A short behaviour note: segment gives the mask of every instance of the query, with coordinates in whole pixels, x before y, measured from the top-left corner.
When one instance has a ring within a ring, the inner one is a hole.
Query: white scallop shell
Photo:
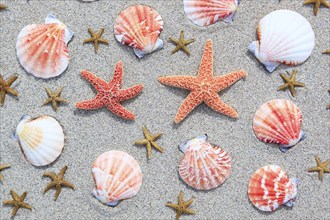
[[[309,22],[303,16],[296,12],[289,10],[277,10],[270,13],[260,20],[257,31],[258,35],[258,40],[251,43],[248,48],[265,67],[269,72],[273,72],[278,65],[283,64],[295,66],[306,61],[311,54],[315,43],[315,37],[314,32]]]
[[[18,140],[21,147],[23,153],[25,157],[29,163],[35,166],[43,166],[48,165],[55,161],[60,155],[63,149],[64,145],[64,135],[63,130],[61,126],[58,121],[53,118],[49,116],[41,116],[36,118],[32,118],[26,115],[24,115],[21,119],[16,129],[15,136]]]

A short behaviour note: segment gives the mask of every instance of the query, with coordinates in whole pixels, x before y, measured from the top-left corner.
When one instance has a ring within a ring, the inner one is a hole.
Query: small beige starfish
[[[94,44],[95,53],[99,52],[98,51],[98,47],[99,43],[109,44],[110,43],[106,40],[102,38],[101,37],[102,33],[103,35],[104,29],[105,28],[101,28],[99,32],[95,34],[91,28],[88,28],[88,32],[91,34],[91,38],[86,39],[82,42],[85,43],[93,42]]]
[[[328,8],[330,8],[330,3],[326,0],[307,0],[303,3],[304,5],[309,4],[314,4],[314,15],[316,16],[318,12],[319,7],[322,5],[323,5]]]
[[[47,93],[49,97],[48,98],[43,104],[44,105],[51,103],[52,103],[52,106],[55,112],[58,110],[58,104],[56,103],[61,102],[67,103],[68,101],[69,103],[69,101],[60,97],[60,95],[62,91],[63,87],[61,87],[55,92],[53,92],[48,88],[47,87],[45,88]]]
[[[12,197],[12,200],[7,200],[3,201],[3,204],[6,205],[10,205],[14,206],[12,213],[12,217],[16,216],[16,214],[19,208],[25,208],[31,210],[32,210],[32,206],[31,206],[27,203],[24,202],[24,200],[27,194],[27,192],[25,192],[20,196],[19,196],[12,190],[10,190],[10,193]]]
[[[76,189],[74,185],[66,180],[64,179],[64,175],[67,169],[67,166],[64,166],[60,171],[60,172],[57,176],[55,173],[51,172],[47,172],[42,175],[51,178],[52,181],[48,184],[44,190],[44,194],[45,193],[50,189],[54,187],[55,187],[56,191],[54,198],[55,202],[56,201],[61,192],[62,186],[66,186],[72,188],[72,189]]]
[[[324,173],[330,173],[330,168],[326,167],[330,164],[330,160],[324,161],[326,162],[321,162],[320,158],[317,156],[315,156],[315,160],[317,164],[317,166],[315,167],[310,168],[306,171],[311,172],[319,172],[318,177],[320,181],[323,181],[323,177]]]
[[[285,83],[285,84],[279,87],[278,90],[284,90],[288,88],[289,88],[290,92],[293,97],[295,97],[295,91],[294,87],[303,87],[305,86],[304,83],[303,83],[296,81],[295,82],[296,73],[297,75],[297,70],[293,70],[293,72],[289,79],[288,77],[282,74],[280,74],[281,77]],[[287,74],[290,75],[290,74],[287,70]]]
[[[154,135],[150,135],[150,134],[146,127],[144,126],[142,126],[143,134],[144,132],[145,139],[138,140],[133,143],[136,145],[146,145],[147,149],[148,160],[149,159],[151,158],[151,151],[152,147],[153,147],[162,153],[164,152],[163,148],[158,145],[155,141],[157,139],[162,135],[162,133],[158,133]]]
[[[196,40],[192,39],[187,39],[189,40],[184,39],[184,31],[182,30],[180,34],[180,38],[177,40],[173,38],[169,38],[171,42],[172,42],[177,45],[172,51],[172,55],[173,54],[180,50],[181,49],[188,55],[190,55],[190,51],[189,50],[186,46],[190,44]]]
[[[9,93],[14,96],[18,96],[19,95],[17,91],[11,88],[12,83],[18,78],[16,75],[12,75],[7,81],[4,80],[1,74],[0,75],[0,107],[2,107],[4,105],[5,99],[6,94]]]
[[[9,164],[0,164],[0,171],[1,173],[1,171],[10,167],[12,166]],[[3,177],[4,176],[0,173],[0,182],[2,182]]]
[[[167,206],[172,208],[176,210],[177,213],[175,219],[178,220],[181,215],[185,213],[190,214],[195,214],[196,212],[190,209],[189,208],[189,207],[192,203],[195,200],[192,198],[189,200],[184,202],[183,199],[183,194],[181,190],[178,199],[178,203],[176,204],[170,203],[164,204]]]

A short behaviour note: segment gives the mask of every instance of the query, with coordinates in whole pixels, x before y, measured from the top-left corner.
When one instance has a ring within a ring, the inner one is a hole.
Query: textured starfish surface
[[[177,45],[172,51],[172,54],[176,53],[177,51],[182,50],[188,55],[190,55],[190,51],[189,50],[186,46],[190,44],[196,40],[192,39],[187,39],[189,40],[184,39],[184,31],[182,30],[180,34],[180,38],[178,40],[173,38],[169,38],[171,42],[172,42]]]
[[[132,98],[140,94],[144,86],[141,84],[136,85],[127,89],[120,89],[122,84],[123,68],[122,62],[120,60],[116,65],[113,79],[108,83],[102,79],[97,77],[92,73],[86,70],[82,70],[81,74],[85,79],[91,83],[98,93],[94,99],[80,102],[76,103],[76,107],[80,109],[91,110],[100,108],[105,106],[112,112],[116,115],[125,119],[130,120],[134,120],[136,116],[125,108],[119,103]]]
[[[98,33],[95,34],[91,28],[88,28],[88,32],[90,33],[91,37],[87,39],[84,40],[83,43],[88,43],[93,42],[94,44],[95,53],[99,52],[98,51],[99,45],[99,43],[109,44],[110,43],[106,40],[102,38],[101,37],[102,33],[103,35],[104,29],[105,28],[101,28]]]
[[[278,90],[284,90],[288,88],[289,88],[290,92],[293,97],[296,95],[294,87],[303,87],[305,86],[304,83],[303,83],[296,81],[295,82],[296,73],[297,75],[297,70],[293,70],[292,75],[291,74],[290,78],[283,74],[280,74],[281,77],[285,83],[285,84],[279,87]],[[290,75],[290,74],[287,70],[287,74]]]
[[[324,54],[330,54],[330,50],[327,50],[322,53]]]
[[[51,178],[51,182],[48,184],[44,190],[44,194],[45,193],[50,189],[54,187],[56,191],[54,198],[55,202],[56,201],[61,192],[62,186],[65,186],[75,189],[75,186],[71,183],[64,179],[64,175],[67,169],[67,166],[64,166],[60,171],[58,175],[52,172],[47,172],[42,175]]]
[[[151,157],[151,150],[153,146],[154,148],[162,153],[164,152],[163,148],[158,145],[155,141],[157,139],[162,135],[162,133],[158,133],[154,135],[151,135],[145,126],[142,126],[143,134],[144,132],[145,139],[138,140],[134,142],[134,144],[139,145],[146,145],[148,158],[149,160]]]
[[[185,213],[188,214],[195,214],[196,212],[190,209],[189,208],[189,207],[192,203],[195,200],[192,198],[187,201],[183,201],[183,194],[181,190],[178,199],[178,203],[176,204],[170,203],[164,204],[167,206],[172,208],[176,210],[177,213],[175,219],[178,220],[181,215]]]
[[[235,71],[222,76],[213,76],[213,61],[212,40],[208,40],[205,45],[204,52],[202,56],[201,62],[197,76],[169,76],[159,77],[158,80],[161,83],[165,85],[191,90],[190,94],[189,94],[180,107],[175,117],[174,122],[179,124],[193,109],[204,101],[205,103],[215,111],[226,115],[233,118],[237,118],[238,114],[235,109],[228,105],[223,102],[222,101],[217,93],[227,88],[242,78],[244,78],[248,75],[245,71],[241,70]]]
[[[320,6],[323,5],[328,8],[330,8],[330,2],[329,4],[328,0],[307,0],[303,3],[304,5],[309,4],[314,4],[314,15],[316,16],[318,12]]]
[[[47,87],[45,88],[48,95],[48,97],[44,103],[42,104],[45,105],[51,103],[54,110],[55,111],[59,110],[58,109],[58,102],[62,102],[66,103],[69,102],[69,101],[60,97],[63,87],[61,87],[55,92],[53,92],[48,88]]]
[[[32,206],[31,206],[27,203],[24,202],[24,200],[27,194],[27,192],[25,192],[20,196],[16,195],[18,194],[12,190],[10,190],[10,193],[12,197],[12,200],[7,200],[3,201],[3,204],[6,205],[10,205],[14,206],[12,212],[12,217],[16,216],[16,214],[19,208],[25,208],[31,210],[32,210]]]
[[[323,181],[323,177],[324,173],[330,173],[330,168],[327,166],[330,164],[330,160],[324,161],[326,162],[321,162],[320,158],[317,156],[315,156],[315,160],[317,164],[317,166],[315,167],[310,168],[309,167],[308,172],[318,172],[318,176],[319,180]]]
[[[9,164],[0,164],[0,172],[5,169],[9,168],[10,167],[12,166]],[[2,181],[3,177],[4,176],[0,173],[0,183]]]
[[[4,105],[5,99],[6,94],[9,93],[13,95],[14,96],[18,96],[18,92],[15,90],[11,88],[12,83],[18,78],[18,77],[14,75],[12,76],[6,81],[3,79],[2,75],[0,75],[0,107],[2,107]]]

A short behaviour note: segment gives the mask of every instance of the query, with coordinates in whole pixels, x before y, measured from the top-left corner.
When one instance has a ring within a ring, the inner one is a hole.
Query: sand
[[[33,206],[33,211],[19,209],[16,219],[174,219],[175,211],[164,206],[167,201],[176,202],[181,189],[184,193],[184,199],[196,198],[190,208],[197,212],[195,216],[182,216],[182,219],[329,219],[330,175],[325,175],[323,183],[319,181],[316,173],[306,173],[307,168],[315,166],[314,155],[319,155],[323,161],[330,159],[329,112],[325,107],[329,102],[329,89],[330,55],[322,55],[322,51],[330,48],[330,18],[328,9],[321,7],[318,16],[313,16],[313,6],[302,6],[303,0],[243,0],[232,24],[220,22],[206,28],[200,28],[189,21],[184,12],[182,0],[156,1],[100,1],[88,4],[77,1],[48,0],[44,1],[30,0],[27,4],[26,0],[2,1],[9,9],[1,12],[1,54],[0,58],[1,74],[6,78],[15,73],[20,77],[13,85],[20,94],[19,99],[8,95],[4,106],[1,110],[1,163],[10,163],[12,167],[2,172],[4,179],[0,186],[0,201],[10,199],[9,190],[14,189],[20,194],[27,190],[26,202]],[[256,39],[256,27],[260,18],[277,9],[289,9],[301,13],[311,24],[316,36],[316,45],[310,58],[303,64],[295,67],[298,71],[297,80],[306,83],[306,88],[296,88],[297,96],[293,99],[288,91],[276,91],[283,82],[279,75],[294,68],[281,65],[270,75],[247,49],[248,44]],[[20,65],[16,57],[15,45],[18,33],[26,24],[43,23],[48,13],[53,13],[73,30],[75,35],[69,46],[71,61],[68,68],[61,76],[48,80],[38,79],[27,73]],[[242,68],[248,72],[249,76],[219,94],[222,100],[239,111],[239,119],[234,120],[215,112],[203,104],[198,107],[179,125],[173,124],[173,119],[180,105],[189,92],[185,90],[164,86],[157,82],[157,77],[167,75],[196,75],[206,39],[212,39],[214,43],[214,75],[220,75]],[[178,143],[204,133],[208,134],[210,141],[223,147],[232,156],[232,173],[223,185],[211,191],[197,191],[186,185],[178,176],[178,164],[183,155],[178,149]],[[91,173],[91,164],[101,153],[114,149],[128,152],[139,162],[143,173],[143,186],[135,198],[124,201],[114,208],[103,205],[91,195],[94,183]],[[285,154],[274,145],[266,144],[257,139],[252,129],[252,120],[255,112],[264,102],[277,98],[291,99],[303,111],[303,129],[309,137]],[[17,142],[10,138],[23,113],[31,116],[50,115],[59,120],[63,126],[66,136],[66,143],[63,153],[56,162],[46,167],[36,168],[26,161]],[[141,3],[154,7],[163,17],[164,29],[160,36],[165,42],[165,48],[139,60],[130,48],[119,44],[113,36],[113,24],[118,13],[128,6]],[[269,164],[281,165],[290,177],[298,177],[300,181],[296,205],[292,208],[282,208],[271,214],[261,212],[254,208],[247,196],[248,181],[253,172],[260,167]],[[137,115],[135,122],[125,121],[115,116],[105,108],[92,111],[77,110],[74,105],[78,101],[94,98],[96,91],[80,75],[80,71],[86,68],[106,80],[111,80],[115,64],[121,60],[124,64],[123,89],[142,82],[145,87],[141,95],[122,104]],[[76,185],[77,190],[64,188],[57,201],[53,201],[54,189],[43,195],[43,189],[50,180],[41,176],[46,171],[58,172],[65,165],[69,166],[65,178]],[[141,126],[145,124],[152,133],[163,132],[163,136],[157,141],[166,151],[162,153],[153,150],[151,160],[147,160],[145,147],[133,145],[134,140],[143,138]],[[62,96],[72,102],[61,106],[56,114],[50,105],[40,106],[47,96],[44,90],[46,86],[53,90],[64,85]],[[169,37],[177,38],[181,30],[185,31],[186,38],[195,38],[196,42],[190,45],[191,57],[181,52],[171,55],[174,45],[167,41]],[[88,38],[88,26],[96,31],[105,27],[103,37],[111,42],[107,45],[101,45],[96,55],[92,44],[82,45],[83,39]],[[1,219],[10,219],[11,207],[1,205],[0,210]]]

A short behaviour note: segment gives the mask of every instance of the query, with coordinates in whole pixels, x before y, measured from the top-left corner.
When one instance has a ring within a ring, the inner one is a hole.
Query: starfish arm
[[[194,199],[192,197],[191,199],[183,203],[184,206],[187,207],[188,207],[193,203]]]
[[[12,197],[15,201],[19,201],[20,197],[16,194],[17,193],[12,190],[10,190],[10,193]]]
[[[55,173],[51,172],[47,172],[43,174],[44,177],[48,177],[52,179],[54,181],[57,177]]]
[[[108,44],[110,43],[106,40],[102,38],[100,38],[97,40],[101,43]]]
[[[288,77],[283,74],[280,74],[280,76],[283,80],[285,82],[289,82],[290,80]],[[289,73],[288,72],[288,74],[289,74]]]
[[[303,87],[306,85],[304,83],[298,82],[294,82],[294,86],[299,87]]]
[[[315,0],[305,0],[304,4],[303,2],[304,5],[309,4],[311,4],[315,2]]]
[[[104,31],[104,27],[103,29],[102,27],[96,35],[97,38],[100,38]]]
[[[98,40],[96,40],[92,43],[94,43],[94,50],[96,54],[98,51]]]
[[[1,90],[0,95],[0,106],[3,106],[5,101],[6,91],[5,90]]]
[[[133,120],[135,119],[135,115],[131,112],[126,109],[120,104],[116,102],[113,102],[108,105],[107,104],[108,109],[116,115],[123,118],[127,120]]]
[[[66,172],[68,167],[66,166],[65,166],[60,170],[59,177],[62,179],[64,177],[65,173]]]
[[[27,193],[25,192],[19,197],[19,201],[22,201],[20,202],[24,201],[25,197],[26,199]]]
[[[27,209],[32,210],[32,206],[31,206],[28,204],[24,202],[22,202],[21,205],[22,208],[26,208]]]
[[[318,177],[320,181],[323,181],[323,176],[324,172],[323,169],[321,169],[318,174]]]
[[[175,39],[170,37],[169,40],[175,44],[179,44],[179,41]]]
[[[179,46],[181,45],[177,45],[172,51],[171,53],[173,54],[179,51],[181,47]]]
[[[93,73],[86,70],[82,70],[81,73],[81,74],[86,80],[90,82],[97,91],[101,90],[105,87],[107,86],[107,82],[100,78],[94,75]]]
[[[317,166],[321,166],[322,163],[320,158],[317,156],[315,156],[315,160],[317,164]]]
[[[16,216],[17,212],[20,207],[18,206],[14,206],[12,212],[12,217]]]
[[[15,75],[11,76],[7,81],[7,85],[9,86],[19,77]]]
[[[41,105],[45,105],[48,104],[52,102],[52,98],[47,98],[45,102],[44,100],[44,103]]]
[[[323,165],[325,167],[326,167],[330,164],[330,160],[328,160],[324,162]],[[7,165],[7,167],[8,167],[8,166]]]
[[[52,106],[55,112],[57,112],[58,108],[57,103],[54,98],[52,101]]]
[[[289,87],[290,92],[293,97],[295,97],[296,93],[295,92],[294,85],[290,84]]]
[[[168,207],[170,207],[176,210],[178,209],[178,205],[177,204],[169,203],[164,204]]]
[[[85,43],[94,42],[95,39],[93,38],[89,38],[87,39],[86,39],[82,42]]]
[[[185,208],[184,213],[191,214],[196,214],[196,212],[190,209],[186,209]]]
[[[74,185],[66,180],[63,179],[61,183],[61,185],[66,186],[73,189],[76,189]]]
[[[0,83],[2,86],[5,82],[1,74],[0,75]]]
[[[97,95],[94,99],[90,100],[88,100],[76,103],[76,108],[88,110],[91,110],[100,108],[104,106],[104,104],[101,100],[101,94]]]
[[[190,53],[189,49],[185,46],[183,46],[182,49],[187,55],[190,55]]]
[[[325,167],[324,170],[325,173],[330,173],[330,168]]]
[[[190,94],[189,94],[181,105],[175,117],[174,122],[176,123],[180,123],[195,107],[202,103],[203,99],[202,95],[200,95],[198,91],[191,91]]]
[[[212,76],[213,72],[213,50],[212,48],[213,44],[212,40],[207,40],[206,44],[205,45],[203,54],[201,59],[201,63],[198,72],[198,76],[204,78],[208,78]]]
[[[248,75],[247,72],[246,72],[242,70],[238,70],[224,75],[222,76],[214,77],[212,81],[212,90],[216,92],[218,92],[226,88],[227,88],[241,79],[246,77]]]
[[[55,186],[56,192],[55,193],[54,200],[56,201],[61,192],[61,188],[62,189],[60,184],[59,184]]]
[[[179,220],[179,219],[182,214],[182,212],[178,211],[176,215],[175,220]]]
[[[330,8],[330,2],[327,1],[327,0],[323,0],[325,1],[322,1],[322,3],[325,7]]]
[[[184,43],[186,45],[188,45],[194,42],[196,40],[192,39],[188,39],[190,40],[185,40]]]
[[[0,172],[0,182],[2,182],[3,178],[3,176]]]
[[[194,76],[165,76],[163,77],[159,77],[158,80],[160,83],[169,86],[176,87],[188,90],[192,90],[194,87],[194,83],[196,79],[196,77]]]
[[[17,91],[11,88],[7,88],[9,89],[6,91],[14,96],[18,96],[19,95]]]
[[[60,96],[61,93],[64,87],[60,87],[55,93],[54,95],[57,97]]]
[[[283,90],[287,89],[290,85],[286,83],[286,84],[283,85],[278,88],[278,90]]]
[[[184,192],[180,191],[178,199],[178,203],[180,207],[183,203],[183,193]]]
[[[55,100],[55,101],[60,102],[68,103],[69,101],[65,99],[60,97],[56,97]]]
[[[162,153],[164,152],[164,149],[157,144],[156,142],[152,141],[151,140],[151,145],[155,148]]]
[[[155,141],[157,139],[162,135],[162,133],[158,133],[156,134],[151,136],[151,140]]]
[[[114,75],[112,80],[111,83],[116,84],[118,84],[118,90],[121,87],[122,83],[123,70],[123,66],[122,61],[118,61],[120,62],[117,62],[116,67],[115,65]]]
[[[8,168],[12,166],[9,164],[1,164],[0,166],[0,170],[3,170]]]
[[[142,128],[144,135],[145,136],[147,140],[151,140],[151,136],[149,132],[146,127],[146,126],[143,125]]]
[[[138,95],[142,92],[143,88],[144,88],[142,84],[139,84],[124,90],[120,90],[120,92],[116,100],[119,102],[121,102],[132,98]]]
[[[142,140],[138,140],[133,143],[136,145],[146,145],[149,141],[146,139],[140,139]]]
[[[51,182],[45,187],[44,192],[45,193],[55,186],[57,184],[55,182]]]
[[[13,200],[6,200],[2,202],[4,205],[15,205],[16,202]]]
[[[152,152],[151,151],[151,145],[149,141],[146,145],[147,149],[147,155],[148,159],[151,159]]]
[[[210,94],[209,98],[204,100],[205,103],[215,111],[228,116],[232,118],[238,118],[238,114],[236,110],[230,106],[224,103],[216,93],[211,93],[213,94]]]
[[[318,13],[319,8],[321,4],[321,2],[320,1],[316,1],[314,7],[314,15],[316,16]]]
[[[311,168],[310,168],[306,171],[309,172],[319,172],[321,170],[320,167],[313,167]]]

